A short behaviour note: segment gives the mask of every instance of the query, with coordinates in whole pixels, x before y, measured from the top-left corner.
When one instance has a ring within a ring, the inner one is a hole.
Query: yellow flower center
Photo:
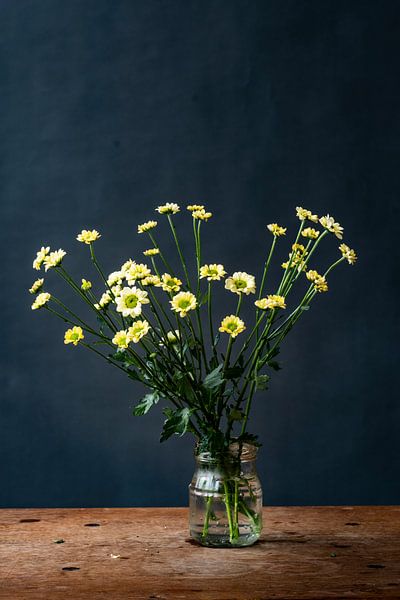
[[[136,307],[138,303],[138,299],[136,295],[133,294],[128,296],[125,299],[125,303],[128,308],[134,308]]]
[[[235,284],[238,289],[243,289],[247,287],[247,282],[244,280],[239,279],[235,281]]]
[[[183,309],[186,309],[190,304],[190,300],[185,299],[181,299],[179,302],[179,307]]]

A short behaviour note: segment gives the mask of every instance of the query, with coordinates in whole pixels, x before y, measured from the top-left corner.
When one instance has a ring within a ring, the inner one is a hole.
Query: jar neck
[[[195,451],[195,458],[198,465],[209,466],[209,467],[216,466],[223,464],[232,464],[250,465],[255,463],[257,455],[257,447],[249,443],[241,443],[234,440],[228,447],[218,451],[202,450],[201,448],[201,444],[196,444]]]

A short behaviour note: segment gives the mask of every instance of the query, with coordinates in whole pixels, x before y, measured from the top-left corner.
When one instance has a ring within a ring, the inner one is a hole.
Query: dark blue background
[[[259,459],[266,504],[398,503],[399,499],[398,305],[399,139],[399,3],[390,1],[200,0],[3,0],[0,5],[0,162],[2,263],[0,449],[0,506],[185,505],[193,466],[191,438],[157,444],[163,416],[158,409],[142,420],[131,417],[131,409],[144,390],[82,350],[62,345],[64,326],[42,311],[32,315],[27,291],[36,275],[30,264],[40,244],[62,247],[71,253],[66,262],[74,273],[93,278],[86,249],[73,240],[82,227],[96,227],[104,234],[97,247],[108,272],[131,256],[138,258],[146,245],[135,233],[137,224],[153,217],[153,207],[166,201],[206,203],[216,215],[206,228],[205,259],[222,261],[228,269],[259,273],[269,239],[264,228],[271,221],[297,228],[294,208],[298,203],[322,214],[330,211],[345,227],[346,240],[357,249],[360,259],[356,267],[343,266],[330,277],[330,293],[321,296],[287,341],[282,356],[284,369],[274,376],[269,392],[258,395],[251,424],[265,442]],[[54,274],[49,273],[47,289],[63,294]],[[167,252],[174,251],[165,229],[162,239]],[[179,227],[188,227],[187,216],[180,215]],[[336,244],[331,240],[328,252],[336,253]]]

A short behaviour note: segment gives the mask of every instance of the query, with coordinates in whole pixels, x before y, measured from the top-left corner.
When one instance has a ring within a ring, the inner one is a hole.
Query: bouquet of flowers
[[[197,440],[196,455],[218,458],[219,475],[203,483],[204,503],[199,540],[208,544],[211,524],[216,528],[225,520],[227,544],[240,545],[242,527],[249,527],[256,538],[261,528],[254,488],[239,463],[245,450],[258,445],[257,437],[247,429],[253,398],[256,392],[267,388],[271,373],[279,368],[276,358],[283,340],[317,295],[328,291],[328,274],[342,262],[356,263],[356,253],[344,243],[339,244],[339,257],[321,273],[315,269],[316,250],[327,235],[331,234],[342,241],[343,229],[330,214],[320,218],[302,206],[296,209],[299,226],[277,283],[270,281],[270,266],[279,240],[285,238],[287,229],[273,222],[266,227],[271,240],[258,287],[254,275],[239,271],[228,274],[223,264],[203,262],[201,229],[213,216],[201,205],[187,206],[193,230],[194,270],[183,253],[175,223],[180,207],[174,203],[168,203],[155,209],[170,228],[180,264],[179,270],[172,267],[157,240],[158,221],[150,220],[138,226],[138,234],[149,237],[152,246],[142,252],[151,265],[129,259],[109,275],[105,273],[96,255],[95,245],[101,236],[96,230],[83,230],[75,239],[88,246],[92,264],[100,280],[100,288],[88,279],[75,280],[65,267],[65,251],[41,247],[33,263],[34,269],[52,270],[74,290],[93,316],[92,320],[84,319],[51,292],[43,291],[44,278],[37,279],[29,291],[36,296],[32,306],[33,310],[44,309],[61,319],[70,326],[65,333],[64,343],[86,348],[124,372],[128,377],[145,385],[149,391],[133,409],[134,415],[143,416],[155,405],[162,401],[165,418],[160,439],[164,441],[174,434],[193,433]],[[222,283],[227,291],[227,303],[237,298],[228,314],[216,315],[213,300],[213,289]],[[254,310],[252,322],[245,322],[241,313],[245,302],[251,302]],[[304,286],[301,299],[290,306],[293,286]],[[214,495],[223,504],[224,517],[217,514]],[[242,524],[240,514],[246,522]]]

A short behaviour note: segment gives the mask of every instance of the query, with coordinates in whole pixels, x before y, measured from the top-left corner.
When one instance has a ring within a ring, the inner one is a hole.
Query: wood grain
[[[29,509],[0,511],[0,600],[41,599],[175,600],[188,599],[206,600],[337,599],[400,598],[400,507],[275,507],[264,509],[265,530],[260,542],[253,547],[242,549],[210,549],[197,546],[189,540],[187,530],[187,510],[182,508],[110,509]]]

